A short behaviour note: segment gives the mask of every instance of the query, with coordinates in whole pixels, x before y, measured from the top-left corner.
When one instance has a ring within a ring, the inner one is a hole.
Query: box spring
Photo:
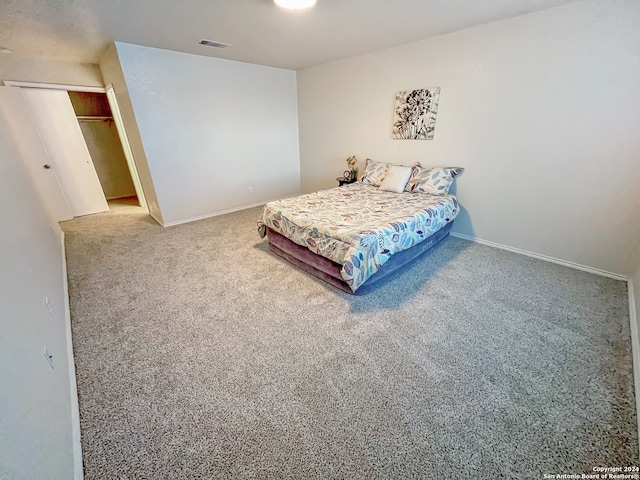
[[[447,238],[453,222],[450,222],[441,229],[423,241],[409,249],[396,253],[372,276],[354,292],[342,278],[340,273],[342,266],[324,257],[317,255],[306,248],[293,242],[277,232],[267,227],[268,244],[272,252],[307,272],[339,289],[351,294],[364,295],[381,286],[396,277],[412,264]]]

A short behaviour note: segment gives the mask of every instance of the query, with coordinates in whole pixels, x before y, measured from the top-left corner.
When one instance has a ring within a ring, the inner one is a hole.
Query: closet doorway
[[[68,94],[103,191],[107,201],[118,200],[122,199],[140,204],[118,133],[106,93],[69,91]]]
[[[50,159],[45,167],[58,176],[62,194],[67,200],[75,217],[108,209],[106,200],[118,202],[123,201],[130,205],[139,205],[147,210],[147,205],[112,86],[106,88],[63,85],[39,84],[29,82],[5,81],[7,87],[19,87],[44,148]],[[75,197],[82,197],[94,203],[93,211],[80,202],[82,208],[74,209]],[[95,179],[97,191],[81,178],[81,173],[87,170]],[[66,137],[54,134],[60,124],[68,125]],[[68,152],[67,143],[82,144],[73,152]],[[95,207],[100,201],[99,196],[106,207],[100,209]]]

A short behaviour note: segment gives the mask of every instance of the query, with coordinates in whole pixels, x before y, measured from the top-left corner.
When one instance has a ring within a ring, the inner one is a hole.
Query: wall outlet
[[[47,361],[52,370],[53,369],[54,369],[53,357],[48,351],[47,347],[45,345],[43,355]]]
[[[254,193],[254,188],[253,186],[249,186],[248,189],[249,193],[252,194]]]
[[[49,301],[48,297],[44,297],[44,302],[51,316],[51,317],[55,319],[55,315],[53,309],[50,304]]]

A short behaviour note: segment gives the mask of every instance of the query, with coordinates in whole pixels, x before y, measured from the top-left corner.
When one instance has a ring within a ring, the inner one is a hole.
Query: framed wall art
[[[392,134],[393,139],[432,140],[434,135],[435,125],[440,92],[440,87],[428,88],[397,92],[395,97],[394,120]]]

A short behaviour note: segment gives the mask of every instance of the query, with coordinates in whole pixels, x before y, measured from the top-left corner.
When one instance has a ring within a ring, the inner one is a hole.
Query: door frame
[[[104,87],[71,85],[63,84],[53,84],[37,82],[18,81],[10,80],[4,80],[4,85],[12,87],[37,88],[55,90],[61,90],[92,93],[106,93]]]
[[[109,104],[119,138],[120,138],[124,154],[130,173],[138,199],[140,206],[148,210],[147,204],[137,169],[135,165],[135,160],[128,138],[119,106],[117,102],[117,97],[113,85],[109,84],[105,89],[105,93]]]
[[[137,169],[122,117],[117,102],[115,92],[112,83],[105,87],[73,85],[63,84],[52,84],[37,82],[20,81],[10,80],[4,80],[4,85],[10,87],[35,88],[54,90],[60,90],[91,93],[104,93],[110,106],[118,134],[135,190],[140,206],[148,210],[147,202]]]

